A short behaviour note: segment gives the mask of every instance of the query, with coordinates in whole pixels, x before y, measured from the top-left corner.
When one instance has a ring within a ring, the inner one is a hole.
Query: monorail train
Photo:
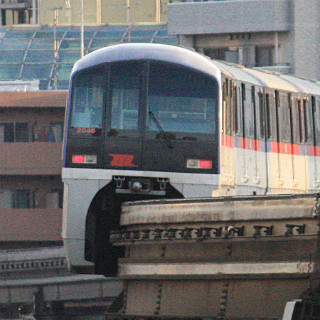
[[[101,49],[87,55],[75,64],[71,76],[69,103],[67,108],[64,152],[63,179],[65,186],[63,222],[63,237],[70,267],[78,273],[93,272],[113,276],[116,272],[116,257],[122,254],[121,248],[111,247],[108,241],[110,229],[118,228],[121,202],[141,199],[207,197],[222,195],[234,195],[318,192],[320,187],[320,83],[294,77],[255,70],[212,60],[193,51],[174,46],[155,44],[120,44]]]

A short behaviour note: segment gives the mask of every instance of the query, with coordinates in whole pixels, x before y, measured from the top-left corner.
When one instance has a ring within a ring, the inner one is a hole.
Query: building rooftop
[[[63,90],[68,89],[69,79],[69,75],[73,65],[81,56],[81,34],[79,26],[58,26],[54,27],[42,26],[34,26],[30,27],[0,27],[0,81],[29,80],[39,79],[39,90]],[[152,25],[126,26],[93,26],[85,27],[84,36],[84,44],[85,54],[106,46],[117,43],[136,42],[162,43],[177,45],[177,37],[168,34],[167,25]]]

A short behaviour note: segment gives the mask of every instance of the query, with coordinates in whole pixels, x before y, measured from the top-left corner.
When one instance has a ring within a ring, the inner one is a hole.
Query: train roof
[[[320,95],[320,82],[304,79],[293,76],[272,72],[268,71],[246,68],[244,66],[228,63],[229,62],[211,60],[213,61],[211,62],[218,66],[218,67],[224,75],[235,80],[240,81],[252,83],[253,85],[267,87],[271,89],[282,90],[300,93]]]
[[[78,61],[74,66],[71,75],[85,69],[107,63],[118,61],[143,60],[147,59],[157,61],[163,61],[181,65],[220,79],[221,74],[238,81],[247,82],[257,86],[266,87],[272,89],[308,94],[320,95],[320,82],[312,81],[287,75],[249,68],[221,61],[211,60],[207,57],[188,49],[171,45],[167,45],[150,43],[128,43],[126,44],[113,45],[95,51],[87,55]]]
[[[143,60],[149,60],[167,62],[181,65],[198,71],[219,79],[221,74],[219,69],[213,64],[212,64],[210,59],[195,52],[187,49],[175,46],[159,44],[141,43],[129,43],[125,44],[113,45],[95,51],[87,55],[78,61],[77,61],[72,70],[72,74],[76,73],[84,69],[107,63],[118,61]]]

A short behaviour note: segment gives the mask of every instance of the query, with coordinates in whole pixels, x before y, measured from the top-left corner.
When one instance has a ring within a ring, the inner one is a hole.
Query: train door
[[[105,163],[108,168],[117,169],[134,170],[141,169],[142,159],[142,118],[140,105],[142,104],[144,97],[142,88],[144,79],[143,75],[144,67],[142,63],[132,62],[122,62],[110,65],[109,70],[108,93],[106,117],[107,121],[106,125],[105,150]]]
[[[254,188],[255,190],[256,185],[254,182],[256,176],[257,170],[257,164],[255,150],[256,146],[255,142],[256,132],[256,125],[255,121],[256,117],[255,87],[247,84],[241,83],[241,101],[242,135],[242,143],[241,143],[243,167],[242,178],[242,184],[248,188]]]
[[[293,160],[294,180],[295,188],[300,190],[305,191],[307,187],[307,173],[306,160],[307,142],[309,142],[309,134],[307,122],[308,121],[307,112],[307,99],[303,99],[302,95],[293,95],[292,106],[293,130],[293,149],[292,154]]]
[[[231,79],[225,78],[223,81],[223,100],[222,123],[222,130],[221,153],[221,183],[223,191],[222,194],[225,195],[234,194],[235,176],[235,164],[236,160],[235,158],[236,154],[235,153],[234,142],[235,124],[237,116],[236,112],[237,104],[237,94],[236,87]]]
[[[291,101],[291,96],[287,92],[277,91],[275,93],[276,104],[276,108],[278,121],[278,151],[279,173],[279,185],[284,189],[288,190],[296,188],[296,183],[294,177],[294,173],[292,155],[292,131],[291,108],[290,109]]]
[[[255,151],[256,171],[255,176],[253,180],[254,185],[256,185],[260,193],[264,193],[267,187],[267,171],[266,134],[266,129],[265,101],[263,92],[263,88],[256,87],[254,88],[255,102],[255,112],[254,116],[255,128],[254,133],[255,147],[256,153]]]
[[[278,121],[276,113],[275,102],[275,91],[266,88],[264,95],[264,113],[261,115],[264,115],[263,124],[263,134],[265,137],[265,146],[267,161],[267,187],[266,192],[271,193],[275,191],[275,189],[279,187],[280,174],[279,170],[278,151],[278,136],[277,127]]]

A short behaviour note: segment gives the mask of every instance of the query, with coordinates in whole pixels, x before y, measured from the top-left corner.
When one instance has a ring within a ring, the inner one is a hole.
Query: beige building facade
[[[1,228],[0,237],[0,249],[61,245],[62,204],[63,200],[63,185],[61,179],[63,127],[65,107],[67,95],[67,91],[0,91],[0,145],[1,149],[0,160],[0,224]]]
[[[1,14],[0,25],[32,24],[51,25],[75,25],[80,24],[83,16],[83,23],[87,25],[94,24],[125,24],[148,23],[167,23],[167,5],[169,0],[54,0],[27,0],[23,1],[17,0],[4,0],[0,2],[0,8]]]
[[[271,70],[295,75],[311,79],[320,80],[320,0],[244,0],[240,1],[180,0],[169,4],[168,15],[168,21],[169,33],[178,35],[181,45],[191,47],[215,59],[225,60],[251,67],[264,67]]]

